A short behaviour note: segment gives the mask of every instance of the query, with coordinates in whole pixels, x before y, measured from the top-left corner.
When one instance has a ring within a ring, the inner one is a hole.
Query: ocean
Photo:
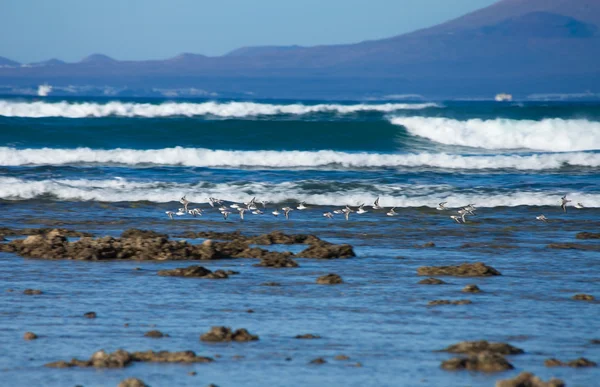
[[[115,237],[133,226],[174,235],[187,231],[237,231],[250,235],[275,231],[314,234],[333,243],[351,243],[358,257],[340,260],[297,259],[299,268],[277,269],[255,267],[244,258],[200,263],[211,269],[233,269],[242,274],[223,281],[156,277],[158,269],[189,266],[190,262],[93,262],[24,259],[10,253],[0,252],[0,279],[3,301],[0,305],[0,337],[7,353],[0,360],[1,379],[8,385],[115,385],[126,376],[138,376],[150,385],[289,386],[488,386],[526,370],[546,379],[556,375],[572,386],[598,386],[599,369],[544,368],[545,358],[571,360],[582,356],[600,362],[600,346],[589,341],[598,338],[598,302],[573,301],[571,295],[587,292],[600,298],[600,246],[595,241],[578,241],[590,249],[551,249],[549,243],[574,243],[577,232],[600,232],[600,104],[596,102],[381,101],[226,101],[133,99],[5,98],[0,98],[0,228],[60,227]],[[202,355],[221,355],[214,363],[193,365],[139,364],[119,370],[51,369],[42,366],[50,361],[86,358],[100,350],[193,350]],[[508,358],[516,369],[498,374],[441,370],[440,363],[452,356],[434,351],[463,340],[484,340],[508,342],[525,350],[525,354]],[[504,275],[486,278],[444,278],[448,286],[418,285],[417,267],[425,265],[446,265],[483,261]],[[208,345],[197,338],[215,324],[243,328],[260,336],[259,342]],[[262,215],[247,214],[242,222],[236,212],[226,219],[207,203],[209,196],[240,204],[254,198],[268,202]],[[205,214],[168,217],[165,212],[178,210],[182,195]],[[326,219],[322,213],[363,204],[368,213]],[[314,285],[315,277],[332,272],[341,275],[345,284],[328,287]],[[428,300],[471,298],[471,305],[427,307]],[[470,203],[478,209],[463,225],[449,217]],[[309,209],[292,211],[289,221],[271,211],[304,202]],[[158,340],[142,337],[153,325],[172,337]],[[462,294],[462,286],[473,283],[484,289],[480,295]],[[332,358],[343,353],[363,367],[351,367]],[[24,288],[44,289],[42,297],[22,296]],[[23,343],[22,334],[29,330],[41,336],[37,341]],[[295,334],[319,333],[321,340],[296,340]],[[99,314],[92,322],[80,317],[92,309]],[[563,194],[571,200],[565,213],[560,206]],[[326,358],[326,365],[308,364],[316,357]],[[278,281],[282,287],[263,287],[261,282]],[[384,211],[370,208],[377,197]],[[298,246],[270,247],[298,252]],[[398,216],[385,216],[393,206]],[[436,210],[442,201],[450,210]],[[535,220],[543,213],[549,222]]]

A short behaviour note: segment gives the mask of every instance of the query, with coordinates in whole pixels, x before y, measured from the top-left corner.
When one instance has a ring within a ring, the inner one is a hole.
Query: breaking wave
[[[293,104],[272,104],[248,102],[214,102],[194,103],[168,102],[159,104],[141,103],[110,102],[103,104],[87,102],[78,103],[60,102],[53,103],[36,101],[30,102],[0,101],[0,116],[33,118],[54,117],[79,118],[116,116],[121,117],[144,117],[148,118],[157,117],[184,116],[209,116],[238,118],[260,116],[289,115],[301,115],[315,113],[329,113],[348,114],[366,111],[389,113],[400,110],[417,110],[440,106],[434,103],[405,103],[361,104],[348,105],[340,104],[319,104],[315,105]]]
[[[0,200],[25,200],[51,197],[58,200],[73,201],[129,202],[144,201],[159,203],[172,203],[175,207],[179,197],[185,194],[194,206],[206,207],[207,197],[211,196],[234,202],[243,202],[255,196],[260,200],[267,200],[272,203],[288,203],[296,201],[304,201],[312,205],[330,206],[357,205],[364,203],[370,204],[376,195],[380,196],[380,204],[386,207],[435,207],[439,201],[447,201],[450,208],[475,203],[477,207],[558,206],[563,192],[533,192],[492,193],[480,191],[466,194],[448,185],[430,186],[407,186],[372,184],[364,184],[352,189],[346,189],[331,182],[321,182],[315,187],[315,181],[272,184],[268,183],[222,183],[218,184],[204,183],[188,184],[154,181],[150,182],[132,181],[119,178],[108,180],[65,179],[47,180],[30,180],[15,178],[0,178]],[[569,195],[576,200],[585,203],[586,207],[600,207],[600,195],[573,192]]]
[[[317,151],[235,151],[177,147],[152,150],[118,149],[104,150],[87,148],[65,149],[44,148],[38,149],[23,149],[0,147],[0,165],[4,166],[98,164],[147,165],[173,165],[195,167],[247,167],[270,168],[303,168],[307,169],[331,166],[351,169],[372,168],[416,167],[472,170],[495,169],[538,170],[557,169],[565,166],[580,167],[600,167],[600,153],[590,152],[556,153],[547,153],[528,155],[461,155],[441,153],[378,154],[374,153],[350,153],[327,150]]]
[[[584,119],[574,119],[566,120],[557,118],[545,119],[539,121],[529,120],[495,119],[488,120],[472,119],[462,121],[446,118],[409,117],[396,117],[391,119],[391,123],[405,127],[410,134],[426,138],[442,144],[464,146],[489,149],[528,149],[542,151],[560,152],[594,150],[600,149],[600,122],[589,121]]]

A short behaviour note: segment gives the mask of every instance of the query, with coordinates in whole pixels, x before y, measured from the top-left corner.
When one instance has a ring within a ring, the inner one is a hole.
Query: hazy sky
[[[91,53],[103,53],[118,59],[158,59],[172,57],[183,52],[220,55],[239,47],[253,45],[311,45],[355,42],[392,36],[439,23],[493,3],[493,0],[245,0],[0,0],[0,55],[24,63],[56,58],[68,61],[77,61]]]

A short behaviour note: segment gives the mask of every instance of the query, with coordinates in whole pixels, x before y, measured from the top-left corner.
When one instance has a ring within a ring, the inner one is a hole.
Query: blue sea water
[[[572,301],[572,294],[589,293],[599,297],[600,252],[548,249],[549,243],[574,242],[577,231],[600,232],[600,103],[397,102],[265,101],[175,101],[88,99],[0,99],[0,203],[3,215],[0,227],[62,227],[115,237],[130,226],[174,234],[186,231],[241,231],[250,235],[278,230],[290,233],[311,233],[335,243],[349,243],[356,247],[357,258],[327,261],[299,259],[299,269],[265,269],[243,259],[201,263],[212,269],[229,268],[242,273],[223,282],[156,277],[159,268],[184,267],[186,263],[92,262],[31,260],[0,252],[0,290],[14,289],[1,295],[0,322],[6,355],[0,358],[0,374],[7,385],[114,385],[127,376],[138,376],[152,386],[217,384],[221,386],[291,385],[488,386],[526,369],[544,378],[557,375],[571,386],[598,386],[598,369],[544,368],[543,360],[552,356],[567,361],[582,356],[600,362],[600,347],[589,342],[598,338],[598,303]],[[107,350],[193,350],[202,355],[221,355],[214,363],[195,365],[137,364],[124,370],[48,369],[43,364],[60,359],[87,358],[101,347]],[[460,341],[482,339],[509,342],[527,351],[510,359],[516,370],[492,375],[440,370],[439,363],[452,356],[434,351]],[[448,278],[449,286],[418,285],[417,267],[482,261],[501,271],[503,276],[480,279]],[[260,336],[260,341],[251,344],[207,345],[197,338],[213,325],[244,327]],[[209,196],[242,203],[253,197],[270,202],[264,215],[230,216],[227,221],[206,203]],[[164,211],[177,210],[182,195],[207,212],[201,217],[182,216],[170,221]],[[327,220],[321,213],[364,203],[369,213]],[[271,210],[305,201],[309,210],[292,212],[290,221],[270,215]],[[346,284],[332,287],[316,286],[315,277],[331,272],[341,274]],[[448,216],[471,202],[479,209],[459,225]],[[472,305],[427,307],[432,299],[472,299]],[[172,337],[156,340],[142,337],[152,324]],[[460,293],[466,283],[477,283],[485,292],[474,295]],[[22,334],[29,329],[41,337],[34,342],[23,342]],[[320,334],[322,339],[307,341],[292,338],[303,333]],[[42,297],[22,296],[24,288],[43,289]],[[560,197],[566,194],[572,200],[565,214],[560,207]],[[90,309],[99,313],[95,321],[81,318]],[[368,208],[378,196],[385,211]],[[320,366],[307,364],[317,356],[329,362]],[[350,356],[349,363],[332,359],[338,353]],[[396,207],[397,218],[384,215],[390,207]],[[447,202],[448,211],[436,211],[439,202]],[[437,247],[426,249],[417,247],[433,240]],[[280,282],[282,287],[260,286],[269,281]],[[548,224],[534,219],[545,213]]]

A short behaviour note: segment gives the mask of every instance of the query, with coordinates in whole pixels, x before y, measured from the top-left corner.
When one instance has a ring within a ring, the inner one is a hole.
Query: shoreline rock
[[[37,339],[38,337],[35,333],[31,332],[26,332],[23,337],[23,339],[28,341]]]
[[[329,259],[341,259],[354,257],[356,256],[351,245],[347,244],[336,245],[323,241],[319,241],[321,242],[312,244],[307,248],[297,254],[297,257],[302,258]]]
[[[202,266],[197,265],[193,265],[185,268],[167,269],[158,271],[158,276],[169,276],[191,278],[216,279],[225,279],[229,278],[229,275],[239,274],[238,272],[232,271],[216,270],[214,272]]]
[[[301,335],[296,335],[295,338],[298,339],[320,339],[321,337],[322,336],[311,334],[305,334]]]
[[[431,278],[433,277],[425,279],[419,281],[418,284],[433,285],[439,285],[446,284],[448,283],[444,281],[436,278]]]
[[[489,342],[485,340],[478,341],[464,341],[450,346],[440,351],[440,352],[444,352],[464,354],[474,354],[486,352],[499,354],[502,355],[509,355],[524,354],[523,350],[506,343],[494,342]]]
[[[108,353],[103,350],[98,351],[93,354],[89,360],[83,360],[73,359],[69,362],[65,361],[58,361],[45,364],[46,367],[55,368],[87,367],[102,368],[124,368],[135,362],[183,363],[205,363],[215,361],[209,357],[198,356],[192,351],[186,351],[176,352],[162,351],[156,352],[152,351],[138,352],[130,352],[120,349],[112,353]]]
[[[38,289],[25,289],[23,292],[24,295],[40,295],[44,293],[40,290]]]
[[[462,292],[469,293],[480,293],[481,291],[481,290],[477,285],[473,284],[467,284],[462,290]]]
[[[583,357],[571,361],[563,362],[554,358],[546,359],[543,364],[547,367],[570,367],[575,368],[592,367],[596,367],[597,363]]]
[[[445,370],[462,370],[477,371],[489,373],[498,372],[509,370],[514,368],[512,364],[507,361],[502,355],[496,353],[486,352],[482,352],[480,353],[474,354],[467,357],[459,358],[453,358],[442,362],[441,368]]]
[[[118,385],[118,387],[149,387],[149,386],[145,384],[142,380],[135,378],[128,378],[121,381]]]
[[[591,239],[600,239],[600,233],[583,232],[579,232],[581,233],[576,234],[576,239],[586,240]]]
[[[587,294],[577,294],[572,297],[573,300],[584,301],[594,301],[595,299],[595,297],[591,295]]]
[[[144,332],[144,337],[153,338],[160,338],[169,337],[169,335],[167,334],[165,334],[158,330],[152,330],[145,333]]]
[[[462,299],[464,300],[435,300],[429,301],[427,305],[429,306],[448,305],[463,305],[472,304],[472,301],[467,299]]]
[[[342,279],[339,275],[332,273],[326,275],[318,277],[316,281],[317,284],[332,285],[338,284],[342,284],[344,283]]]
[[[464,263],[460,265],[448,266],[422,266],[417,269],[417,274],[424,276],[449,276],[472,277],[495,276],[501,275],[501,273],[492,267],[486,265],[482,262],[478,262],[474,263]]]

